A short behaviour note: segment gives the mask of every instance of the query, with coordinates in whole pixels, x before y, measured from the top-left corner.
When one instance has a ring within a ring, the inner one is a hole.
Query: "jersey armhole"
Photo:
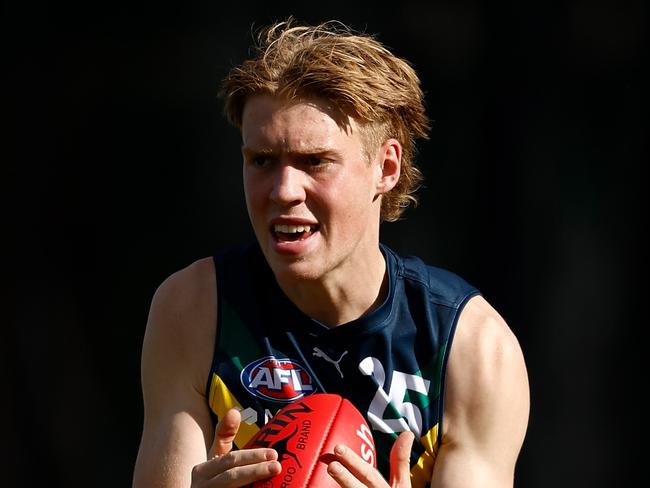
[[[213,326],[216,328],[215,341],[213,345],[213,355],[205,389],[205,400],[208,406],[209,413],[213,423],[214,428],[218,422],[218,418],[210,404],[211,390],[213,382],[213,377],[216,366],[217,355],[216,353],[220,340],[221,327],[219,327],[222,308],[221,303],[220,284],[219,273],[221,269],[218,256],[214,255],[213,257],[216,298],[215,296],[217,310],[216,317],[216,322]]]

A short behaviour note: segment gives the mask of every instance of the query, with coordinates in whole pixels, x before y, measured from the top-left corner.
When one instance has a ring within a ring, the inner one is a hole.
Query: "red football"
[[[290,486],[292,488],[341,488],[327,473],[327,463],[333,454],[334,447],[338,444],[344,444],[355,451],[362,458],[376,468],[376,455],[374,442],[370,429],[361,413],[347,400],[336,394],[316,393],[289,404],[283,408],[246,444],[245,448],[267,447],[275,449],[278,453],[278,459],[282,465],[281,473],[271,478],[256,482],[252,487],[259,488],[278,488]]]

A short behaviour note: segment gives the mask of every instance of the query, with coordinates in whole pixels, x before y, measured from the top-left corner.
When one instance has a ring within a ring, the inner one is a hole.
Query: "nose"
[[[275,177],[272,191],[270,196],[271,200],[281,206],[289,207],[298,205],[304,201],[306,195],[304,183],[304,174],[297,168],[290,164],[281,164],[278,167]]]

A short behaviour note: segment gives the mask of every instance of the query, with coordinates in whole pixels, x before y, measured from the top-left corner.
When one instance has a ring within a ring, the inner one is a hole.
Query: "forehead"
[[[315,98],[307,98],[296,100],[289,100],[264,94],[251,97],[245,104],[242,119],[242,135],[244,146],[253,149],[260,147],[270,147],[293,151],[302,151],[317,147],[329,147],[344,143],[353,143],[359,141],[359,128],[352,118],[342,116],[323,99]]]

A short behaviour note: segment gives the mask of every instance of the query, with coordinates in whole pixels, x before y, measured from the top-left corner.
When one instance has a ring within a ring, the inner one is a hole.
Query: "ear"
[[[402,147],[398,140],[392,138],[385,141],[378,153],[378,160],[379,178],[377,182],[377,195],[389,192],[397,183],[400,177],[401,167]]]

